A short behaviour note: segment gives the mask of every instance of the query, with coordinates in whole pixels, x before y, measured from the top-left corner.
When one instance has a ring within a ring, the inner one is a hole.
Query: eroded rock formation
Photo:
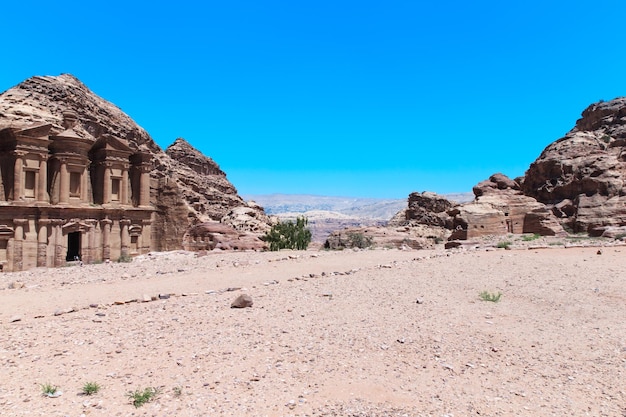
[[[471,239],[479,236],[530,233],[544,235],[557,235],[564,234],[564,230],[547,206],[533,198],[523,195],[517,182],[499,173],[492,175],[489,179],[478,184],[473,189],[476,197],[474,201],[456,207],[448,211],[449,215],[453,217],[453,232],[450,239]]]
[[[561,222],[576,232],[587,232],[593,235],[600,235],[606,226],[626,226],[626,193],[624,189],[624,183],[626,171],[626,154],[624,150],[626,143],[626,98],[618,98],[607,102],[595,103],[584,110],[575,127],[562,138],[547,146],[537,160],[532,163],[527,172],[521,186],[524,193],[550,206]]]
[[[216,222],[204,222],[189,228],[183,238],[183,249],[191,251],[199,251],[219,249],[226,250],[261,250],[267,248],[267,244],[259,239],[257,235],[247,232],[238,231],[229,225]]]

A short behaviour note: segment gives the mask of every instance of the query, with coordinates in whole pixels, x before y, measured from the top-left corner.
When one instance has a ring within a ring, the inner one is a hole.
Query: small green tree
[[[353,248],[360,248],[362,249],[371,247],[373,244],[373,240],[370,236],[366,236],[362,233],[349,232],[347,234],[347,238],[349,245]]]
[[[308,220],[304,217],[298,217],[295,223],[292,221],[288,221],[280,222],[272,227],[271,229],[262,239],[269,243],[270,251],[277,251],[283,249],[288,249],[305,250],[311,241],[312,236],[311,231],[307,228]]]

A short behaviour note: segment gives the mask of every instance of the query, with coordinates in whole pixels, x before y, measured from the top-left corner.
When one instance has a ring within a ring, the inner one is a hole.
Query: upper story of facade
[[[77,117],[69,112],[65,117],[65,131],[56,135],[50,135],[52,125],[44,124],[23,128],[8,127],[0,130],[0,205],[48,205],[71,206],[94,206],[128,208],[137,207],[150,208],[150,184],[151,156],[148,152],[134,151],[125,140],[105,135],[97,139],[80,137],[72,130]]]

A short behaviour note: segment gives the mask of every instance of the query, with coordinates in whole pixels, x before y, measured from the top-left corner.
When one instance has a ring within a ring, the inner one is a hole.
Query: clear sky
[[[0,81],[1,92],[34,75],[74,74],[96,93],[119,106],[165,148],[180,136],[217,162],[241,194],[292,193],[368,197],[404,198],[412,191],[465,192],[496,171],[519,177],[548,144],[567,133],[590,103],[626,95],[625,1],[522,1],[314,0],[150,1],[62,2],[21,0],[2,5]]]

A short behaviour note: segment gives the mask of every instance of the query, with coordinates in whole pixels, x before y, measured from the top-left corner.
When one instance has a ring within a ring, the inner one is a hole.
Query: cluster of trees
[[[269,247],[271,251],[276,251],[284,249],[306,250],[311,240],[312,236],[311,231],[307,228],[308,220],[304,217],[298,217],[295,223],[292,221],[286,221],[280,222],[272,227],[270,231],[263,237],[263,240],[269,243]]]

